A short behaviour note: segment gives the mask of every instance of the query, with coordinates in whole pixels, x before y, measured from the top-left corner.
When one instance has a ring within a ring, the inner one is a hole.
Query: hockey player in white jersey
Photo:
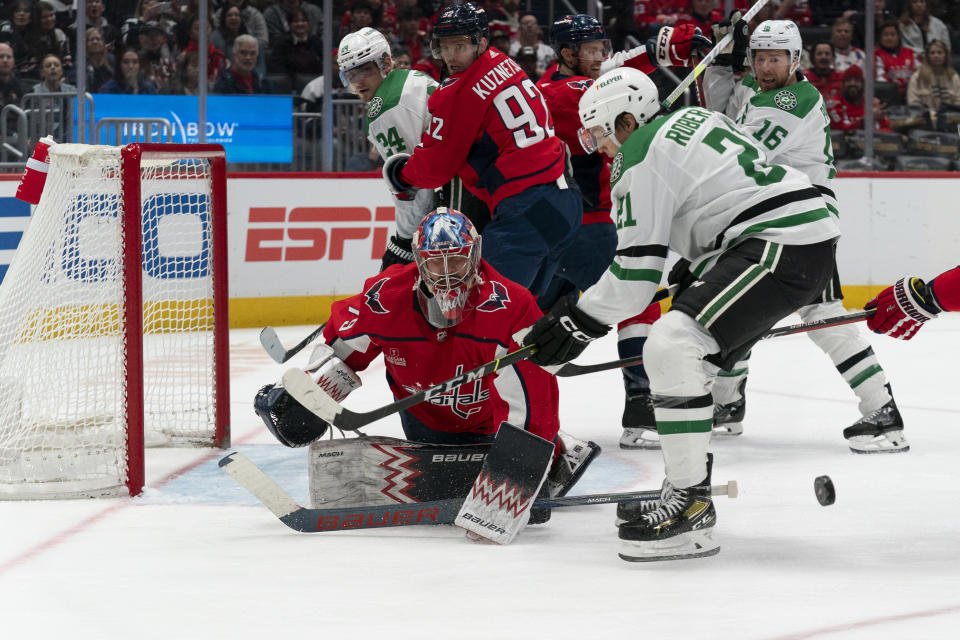
[[[832,215],[839,217],[834,181],[836,173],[831,148],[830,121],[820,92],[797,70],[803,43],[797,26],[789,20],[770,20],[759,24],[748,41],[753,72],[736,81],[731,67],[744,64],[729,57],[724,60],[733,66],[715,64],[706,71],[704,84],[707,107],[729,115],[742,130],[763,146],[769,161],[795,168],[805,173],[823,196]],[[843,431],[849,446],[856,453],[901,452],[910,449],[903,435],[903,423],[882,368],[869,343],[856,324],[847,324],[807,333],[811,340],[825,352],[859,399],[860,420]],[[749,354],[727,371],[721,371],[713,392],[716,405],[715,429],[718,434],[741,434],[745,407],[744,391],[748,369]],[[816,303],[798,309],[803,322],[812,322],[845,314],[839,276],[836,272]]]
[[[689,260],[696,281],[674,299],[671,310],[653,325],[643,353],[651,385],[666,474],[661,501],[639,517],[620,526],[621,557],[632,562],[712,555],[720,550],[711,533],[717,517],[710,495],[710,458],[707,453],[713,422],[712,386],[718,370],[736,361],[781,318],[814,301],[832,277],[838,225],[822,196],[801,171],[765,162],[763,146],[741,132],[727,116],[692,106],[654,120],[660,103],[654,82],[636,70],[623,68],[602,75],[580,100],[583,142],[613,157],[611,172],[613,212],[618,228],[618,254],[601,279],[577,300],[564,299],[532,327],[523,343],[538,345],[532,360],[542,366],[569,361],[614,324],[646,308],[662,279],[668,248]]]
[[[359,96],[366,105],[365,125],[368,138],[384,160],[397,153],[411,154],[431,121],[426,101],[438,85],[432,78],[422,72],[405,69],[392,69],[391,52],[388,42],[378,30],[368,27],[349,34],[341,40],[336,55],[343,85]],[[396,219],[397,233],[390,238],[382,260],[381,271],[393,264],[408,264],[414,260],[411,245],[411,239],[424,215],[434,209],[434,190],[425,189],[418,192],[413,200],[396,200]]]

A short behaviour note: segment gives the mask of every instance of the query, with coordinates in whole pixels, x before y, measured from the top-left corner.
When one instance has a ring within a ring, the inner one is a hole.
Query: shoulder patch
[[[613,159],[610,170],[611,174],[611,182],[614,182],[619,179],[623,166],[623,152],[618,152]]]
[[[797,107],[798,101],[797,96],[787,90],[781,90],[775,94],[773,99],[776,106],[784,110],[790,111]]]
[[[367,104],[367,118],[371,119],[375,119],[380,113],[382,109],[383,105],[383,101],[381,97],[376,96]]]
[[[448,77],[441,83],[439,88],[443,89],[448,87],[457,82],[461,78],[457,77]]]
[[[580,91],[584,91],[588,88],[593,84],[593,80],[589,79],[584,80],[570,81],[566,83],[571,88]]]
[[[370,287],[364,294],[364,300],[366,305],[373,313],[380,314],[385,314],[389,312],[381,303],[380,298],[380,291],[384,284],[391,278],[386,277],[379,280]]]
[[[485,312],[491,312],[506,308],[506,303],[511,301],[510,300],[506,287],[497,281],[491,281],[492,291],[487,300],[477,306],[477,310]]]

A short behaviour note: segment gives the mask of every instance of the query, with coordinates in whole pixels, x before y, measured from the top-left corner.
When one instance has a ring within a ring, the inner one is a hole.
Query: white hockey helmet
[[[750,37],[749,49],[751,58],[750,62],[752,67],[752,56],[754,50],[787,50],[791,57],[790,75],[795,73],[799,65],[802,51],[802,38],[796,24],[789,20],[768,20],[759,24]]]
[[[619,145],[614,135],[616,119],[624,112],[632,114],[640,127],[660,112],[659,94],[656,86],[648,76],[640,71],[629,67],[621,67],[601,75],[583,94],[579,102],[579,113],[582,126],[579,132],[580,141],[587,154],[596,151],[603,138],[608,136]]]
[[[383,34],[374,28],[367,27],[347,35],[340,41],[337,52],[337,61],[342,82],[346,88],[350,86],[346,76],[346,72],[370,62],[375,62],[382,75],[385,70],[384,60],[391,55],[390,46]]]

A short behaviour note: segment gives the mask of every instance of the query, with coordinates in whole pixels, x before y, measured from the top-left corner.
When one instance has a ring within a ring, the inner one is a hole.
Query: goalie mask
[[[587,153],[596,152],[604,138],[610,137],[619,148],[620,144],[615,135],[616,122],[622,113],[629,113],[636,119],[638,127],[643,125],[654,117],[660,110],[659,94],[656,86],[647,75],[638,70],[626,67],[620,67],[602,75],[584,92],[579,102],[579,113],[582,127],[577,134],[582,146]]]
[[[440,207],[425,216],[413,237],[412,246],[419,272],[416,290],[421,309],[430,324],[439,329],[451,327],[459,323],[473,307],[468,304],[471,292],[481,281],[479,271],[481,240],[470,220],[460,213],[446,207]]]

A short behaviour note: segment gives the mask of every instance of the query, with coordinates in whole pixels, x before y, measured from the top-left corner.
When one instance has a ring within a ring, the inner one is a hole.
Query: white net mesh
[[[0,497],[64,497],[72,495],[110,495],[125,492],[127,403],[126,342],[124,335],[123,212],[120,148],[59,145],[51,152],[51,165],[43,195],[0,288]],[[207,160],[142,161],[140,173],[142,211],[144,412],[146,445],[211,445],[214,437],[214,385],[211,182]]]

